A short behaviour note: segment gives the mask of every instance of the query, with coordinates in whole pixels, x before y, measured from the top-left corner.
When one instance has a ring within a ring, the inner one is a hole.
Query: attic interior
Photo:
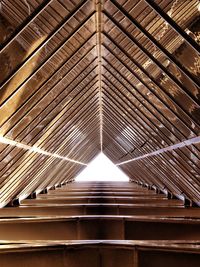
[[[200,94],[199,86],[200,60],[199,54],[200,32],[200,4],[198,0],[20,0],[0,0],[0,240],[0,262],[3,267],[19,266],[96,267],[146,267],[185,266],[199,267],[200,257],[200,112],[199,106]],[[129,177],[129,182],[76,182],[75,177],[82,172],[97,155],[101,152]]]

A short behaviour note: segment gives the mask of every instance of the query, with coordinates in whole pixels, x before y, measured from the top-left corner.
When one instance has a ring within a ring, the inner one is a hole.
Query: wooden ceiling
[[[200,205],[200,112],[199,105],[200,95],[199,86],[200,60],[199,53],[200,31],[200,5],[198,0],[185,1],[181,0],[128,0],[88,0],[84,1],[76,0],[0,0],[0,160],[0,207],[13,202],[19,202],[32,194],[37,194],[54,186],[59,186],[71,180],[101,151],[126,172],[132,181],[160,190],[171,196],[187,200],[192,204]]]

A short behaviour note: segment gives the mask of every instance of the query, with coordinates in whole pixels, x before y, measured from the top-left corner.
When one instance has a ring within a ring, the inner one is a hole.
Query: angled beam
[[[78,114],[83,107],[88,104],[89,101],[93,98],[96,93],[97,87],[96,83],[98,82],[96,80],[87,90],[87,92],[91,90],[91,88],[95,85],[96,87],[93,90],[92,88],[92,92],[89,95],[88,94],[86,99],[80,103],[79,102],[82,96],[82,94],[80,95],[81,92],[85,92],[84,89],[76,95],[73,99],[76,103],[75,106],[77,108],[74,108],[74,106],[72,103],[68,103],[67,107],[68,106],[70,106],[67,110],[65,106],[65,113],[69,114],[69,115],[57,118],[57,117],[53,120],[53,124],[49,125],[45,131],[45,135],[49,136],[48,137],[48,139],[46,142],[46,138],[39,139],[39,141],[35,144],[38,145],[41,147],[44,145],[46,146],[48,141],[52,139],[53,139],[55,135],[56,135],[60,132],[62,132],[62,126],[64,126],[66,127],[72,123],[71,121],[73,117],[73,124],[75,124],[74,121],[74,119]],[[56,127],[55,128],[56,124],[60,119],[61,121],[61,123]],[[50,144],[52,147],[53,141]],[[78,96],[78,100],[75,100],[77,98]],[[95,76],[94,79],[95,81]],[[86,87],[88,86],[87,84]],[[72,112],[71,110],[72,108]]]
[[[98,116],[98,109],[96,109],[95,114],[96,114],[95,117],[92,122],[83,129],[83,133],[86,136],[84,140],[81,140],[79,143],[75,142],[77,143],[73,146],[75,147],[73,156],[74,158],[79,157],[80,159],[85,158],[85,156],[88,156],[86,152],[88,151],[86,150],[90,150],[90,146],[96,146],[98,143],[98,148],[99,146],[99,140],[96,139],[99,139],[97,134],[98,130],[99,119]],[[84,156],[83,155],[82,150],[84,150]],[[77,148],[78,145],[78,150]],[[99,150],[99,148],[97,149]]]
[[[69,127],[59,135],[59,141],[60,145],[55,143],[55,141],[51,143],[54,145],[50,144],[52,148],[56,148],[57,145],[58,149],[56,150],[59,154],[63,148],[63,146],[68,146],[68,143],[72,143],[76,141],[76,138],[81,136],[81,134],[86,130],[86,126],[88,123],[89,122],[90,123],[93,116],[97,109],[96,105],[98,101],[97,102],[97,97],[95,98],[96,95],[93,96],[94,99],[91,99],[91,103],[90,103],[85,107],[87,108],[82,108],[81,113],[82,111],[82,115],[79,114],[79,117],[74,120],[73,125],[77,125],[80,131],[82,128],[82,133],[78,133],[76,131],[73,127],[72,129]],[[49,151],[49,146],[48,149]]]
[[[30,154],[32,152],[40,154],[45,155],[56,158],[63,160],[69,161],[75,163],[83,165],[87,165],[87,164],[67,158],[68,157],[63,157],[55,153],[50,153],[35,146],[31,146],[9,139],[5,137],[0,137],[0,143],[6,144],[23,149],[29,151]]]
[[[130,114],[129,116],[128,109],[124,107],[123,107],[115,97],[111,99],[109,96],[109,92],[105,89],[104,88],[106,97],[109,101],[107,105],[110,110],[114,113],[115,112],[116,114],[116,108],[118,108],[117,111],[117,116],[123,116],[120,114],[120,110],[127,113],[126,120],[128,123],[131,129],[134,133],[133,136],[137,136],[138,135],[141,142],[144,144],[145,141],[148,140],[148,146],[151,150],[151,151],[156,149],[160,146],[160,142],[154,137],[152,135],[149,129],[146,125],[146,123],[141,127],[140,121],[138,119],[139,115],[137,113],[135,118],[134,115]],[[137,143],[132,143],[133,146],[134,144],[135,149],[137,149],[141,148],[140,142],[137,141]],[[159,135],[160,140],[162,140],[162,139]],[[152,131],[153,131],[152,127],[150,127]],[[131,153],[135,152],[135,150],[131,152]],[[116,93],[114,90],[112,91]],[[125,120],[124,117],[123,120]],[[119,108],[119,112],[118,110]],[[138,146],[139,144],[139,148]]]
[[[122,106],[116,98],[110,96],[109,91],[105,88],[103,86],[105,98],[103,98],[106,103],[107,103],[107,108],[114,114],[112,115],[116,114],[115,116],[121,121],[130,127],[130,133],[134,140],[138,135],[139,135],[142,140],[143,144],[148,138],[148,140],[152,140],[149,135],[147,135],[146,131],[143,131],[140,127],[140,125],[136,119],[128,113],[127,107]],[[126,116],[121,115],[125,112]],[[104,84],[107,86],[108,86],[106,83]],[[138,142],[137,145],[139,145]]]
[[[114,90],[110,87],[112,91],[116,94],[119,99],[121,96],[122,95],[130,104],[127,105],[132,109],[135,108],[135,118],[138,122],[140,129],[143,130],[145,127],[145,132],[148,133],[149,137],[154,139],[154,140],[158,145],[159,147],[161,139],[162,140],[164,140],[167,145],[169,145],[173,142],[169,139],[169,136],[162,132],[155,130],[156,129],[160,130],[156,124],[146,118],[145,114],[138,109],[137,106],[135,106],[134,102],[130,101],[130,100],[126,95],[125,93],[121,92],[120,93],[119,89],[110,81],[109,82],[114,89]],[[151,131],[156,132],[156,137],[157,135],[159,138],[158,140],[157,136],[156,139],[153,136]],[[108,81],[108,77],[104,76],[107,81]],[[108,86],[106,81],[103,82]],[[142,125],[143,129],[141,127],[141,122],[143,122]],[[138,120],[137,118],[139,118],[139,122]],[[118,92],[119,90],[119,93]]]
[[[161,114],[160,113],[154,106],[154,110],[155,108],[157,112],[156,112],[151,109],[149,109],[149,107],[139,99],[137,95],[133,94],[129,88],[124,83],[121,78],[116,77],[116,75],[110,70],[105,66],[104,67],[109,74],[110,75],[124,88],[134,97],[134,99],[148,110],[151,116],[152,117],[156,119],[161,125],[164,125],[166,130],[172,135],[176,138],[180,140],[180,136],[177,135],[175,130],[175,133],[170,130],[172,129],[167,129],[169,128],[165,125],[166,121],[164,123],[161,119],[160,121],[160,117],[156,114],[157,113]],[[132,100],[129,99],[129,100],[136,108],[140,110],[140,111],[147,119],[156,129],[160,130],[156,122],[152,122],[155,120],[150,120],[149,116],[146,115],[138,106],[138,104],[134,105]],[[172,141],[161,129],[162,134],[166,135],[170,142],[172,142]],[[181,132],[179,135],[181,135],[182,139],[184,137]],[[135,90],[134,86],[129,83],[129,85],[131,85]],[[151,106],[152,108],[152,104],[148,102]],[[169,122],[167,118],[164,119],[168,121],[169,124]],[[125,81],[128,83],[128,80]],[[119,73],[118,74],[122,77]],[[179,130],[177,129],[176,129],[177,131]],[[163,114],[162,116],[164,117]],[[110,66],[111,68],[111,65]],[[156,132],[157,134],[157,131]]]
[[[68,94],[72,92],[72,91],[76,89],[76,86],[80,83],[82,83],[86,78],[87,80],[87,75],[88,75],[93,72],[96,68],[98,66],[96,66],[91,69],[93,70],[89,70],[85,76],[85,77],[78,81],[76,76],[75,78],[74,78],[71,83],[75,81],[76,79],[77,81],[76,85],[73,86],[65,97],[66,98]],[[31,133],[30,132],[24,137],[22,133],[22,137],[21,134],[22,132],[23,134],[24,128],[23,131],[18,135],[16,137],[21,139],[19,140],[22,140],[27,136]],[[52,111],[53,110],[57,108],[59,104],[59,103],[63,101],[63,100],[62,98],[58,104],[57,102],[57,105],[52,108],[48,114],[50,114]],[[90,65],[89,65],[85,67],[82,72],[87,71],[90,67]],[[48,124],[42,129],[45,129],[51,122],[56,116],[55,114],[55,117],[51,119],[52,120],[48,122]],[[63,91],[67,89],[71,84],[70,84],[64,88]],[[93,59],[90,63],[91,65],[96,59],[97,58]],[[29,127],[28,126],[27,124],[25,128]],[[34,136],[32,139],[33,139],[36,137]],[[50,102],[54,102],[53,100]],[[40,113],[41,114],[44,110]],[[64,104],[67,105],[67,104],[68,103]],[[33,122],[32,120],[31,124]]]
[[[45,61],[39,66],[23,81],[14,91],[7,99],[6,98],[0,108],[7,103],[7,100],[11,97],[17,92],[25,85],[30,81],[32,77],[44,67],[47,63],[48,62],[64,47],[71,38],[73,38],[76,33],[84,26],[87,21],[89,21],[94,14],[94,12],[86,19],[71,33],[70,34],[67,38],[65,38],[55,50],[54,52],[49,55]]]
[[[37,135],[33,137],[30,141],[31,142],[32,142],[34,141],[35,142],[38,140],[35,140],[34,139],[37,138]],[[37,146],[40,145],[38,146],[42,145],[37,143],[39,142],[33,144],[35,145],[32,146]],[[95,67],[88,73],[90,73],[95,70],[96,67]],[[48,127],[46,126],[50,126],[47,124],[44,129]],[[44,149],[42,150],[44,150],[48,149],[46,148]],[[88,67],[89,66],[85,67],[88,68]],[[75,86],[74,88],[76,88]],[[96,77],[96,76],[95,75],[95,77]],[[84,79],[85,79],[85,78],[84,77]],[[87,86],[87,85],[86,84],[86,86]],[[73,89],[72,88],[72,90],[73,90]],[[67,104],[66,103],[66,105],[67,105]],[[41,147],[41,149],[42,149],[42,148]]]
[[[55,153],[55,151],[50,151],[51,147],[50,149],[49,146],[43,147],[40,146],[40,148],[46,151],[48,151],[52,153]],[[38,147],[40,145],[38,144],[33,144]],[[90,98],[87,98],[87,101],[90,101]],[[11,160],[15,160],[15,157],[17,157],[17,154],[16,156]],[[61,153],[57,153],[59,152],[57,151],[56,150],[57,154],[59,154]],[[60,140],[60,137],[57,139]],[[75,113],[74,117],[76,115]],[[24,155],[23,153],[22,157]],[[87,103],[82,103],[85,104]],[[94,91],[93,92],[94,94]]]
[[[64,144],[64,146],[62,149],[61,153],[65,155],[67,151],[67,155],[69,155],[68,150],[69,149],[67,149],[69,145],[73,145],[73,147],[76,147],[86,140],[87,140],[87,136],[91,133],[90,132],[94,130],[94,125],[97,125],[98,119],[98,109],[97,104],[94,108],[94,106],[92,106],[90,112],[90,116],[88,117],[86,113],[85,115],[85,119],[84,123],[79,126],[80,128],[81,133],[75,133],[73,132],[70,134],[68,142]],[[94,102],[94,104],[96,104],[98,103],[98,97]],[[79,155],[79,151],[77,151],[77,155]],[[66,156],[69,157],[71,156]],[[84,139],[83,137],[84,135]],[[81,137],[81,141],[80,139]]]
[[[45,1],[41,3],[41,5],[34,10],[27,19],[24,20],[15,30],[8,38],[7,40],[0,45],[0,53],[3,52],[26,28],[42,13],[53,1],[54,0],[45,0]]]
[[[73,113],[72,111],[72,115],[73,121],[69,123],[69,121],[68,117],[64,119],[64,120],[61,125],[58,126],[58,132],[56,127],[56,134],[54,131],[53,137],[49,138],[49,135],[47,140],[44,140],[42,146],[41,143],[38,145],[36,145],[45,150],[52,151],[52,153],[54,149],[54,152],[57,146],[59,150],[61,148],[59,147],[62,142],[66,142],[69,136],[73,130],[73,125],[78,125],[80,120],[86,119],[84,117],[88,110],[88,105],[91,109],[92,107],[90,103],[95,104],[97,103],[93,100],[96,95],[95,91],[93,91],[87,98],[88,100],[84,102],[80,109],[77,113]],[[67,127],[65,129],[64,131],[63,131],[62,125]],[[47,142],[44,143],[44,141],[45,141]],[[81,111],[81,116],[80,114]]]
[[[97,90],[97,84],[96,86],[88,96],[87,94],[87,98],[83,100],[80,104],[79,101],[81,99],[82,95],[80,95],[80,91],[73,99],[75,100],[75,98],[79,97],[77,101],[76,99],[76,108],[73,109],[74,105],[70,103],[67,105],[70,105],[69,109],[65,109],[67,113],[69,113],[70,114],[65,117],[56,118],[52,125],[48,126],[46,130],[45,131],[45,135],[49,136],[48,137],[48,140],[44,139],[45,138],[39,139],[39,141],[35,144],[38,145],[42,148],[44,144],[45,148],[46,147],[49,140],[53,139],[56,134],[57,136],[60,131],[62,134],[62,126],[69,127],[68,125],[71,125],[72,123],[71,121],[73,117],[73,124],[75,124],[74,120],[78,115],[81,109],[88,105],[88,102],[93,98],[96,93],[95,91]],[[90,91],[93,86],[98,82],[96,80],[88,89],[87,91]],[[56,123],[60,120],[61,120],[61,123],[56,127],[55,128]],[[54,140],[50,141],[50,146],[52,146]],[[46,133],[50,132],[49,133],[49,134]]]
[[[110,126],[108,129],[107,125],[105,125],[104,132],[105,133],[106,133],[108,137],[106,137],[110,140],[112,140],[113,143],[115,147],[115,149],[119,151],[119,147],[123,152],[127,153],[127,150],[123,147],[122,146],[119,142],[119,141],[113,138],[112,137],[110,130]],[[109,142],[109,143],[110,144],[112,142]]]
[[[172,143],[171,142],[170,138],[168,137],[166,133],[162,132],[161,138],[163,139],[163,134],[165,138],[166,139],[168,144]],[[150,122],[153,126],[155,128],[159,130],[156,124],[151,122],[150,120]],[[179,139],[179,140],[176,141],[179,142],[183,140],[183,138],[180,139],[178,138],[177,135],[175,135],[177,139]],[[156,149],[152,147],[151,150],[152,151]],[[149,153],[147,150],[146,153]],[[154,128],[153,131],[155,131]],[[167,130],[170,131],[170,129]],[[156,132],[157,134],[159,133],[157,132]],[[169,139],[170,143],[168,141]],[[178,152],[179,156],[180,156],[180,155]],[[111,76],[111,71],[110,74]],[[142,120],[142,117],[141,118]],[[184,138],[185,140],[185,137]],[[189,161],[189,158],[188,159]]]
[[[156,113],[154,112],[152,113],[160,123],[164,124],[167,130],[171,132],[172,134],[176,136],[176,138],[182,140],[180,139],[187,138],[189,137],[183,133],[180,129],[178,129],[176,125],[174,126],[173,125],[170,120],[166,117],[164,113],[160,113],[159,109],[156,109],[158,108],[154,106],[153,101],[152,103],[147,100],[145,96],[144,97],[153,107],[156,111]],[[115,69],[114,65],[110,65],[110,64],[104,57],[105,63],[106,61],[109,67],[107,69],[104,65],[104,67],[110,75],[114,75],[115,79],[116,77],[116,76],[112,70],[112,69],[116,71],[114,72],[117,72],[116,67]],[[121,73],[122,72],[118,72],[118,75],[124,79],[130,85],[134,88],[135,88]],[[157,114],[161,114],[165,121],[162,120],[160,122],[160,118]],[[168,126],[171,125],[174,127],[175,127],[175,130],[171,131],[171,127]],[[140,101],[135,95],[134,93],[133,95],[131,91],[131,94],[139,101]],[[137,92],[138,94],[138,90],[136,88]],[[143,97],[142,93],[141,96]],[[128,87],[127,89],[129,90]],[[145,104],[144,106],[146,106]]]
[[[136,130],[140,129],[140,138],[144,136],[141,133],[141,132],[148,136],[148,140],[153,140],[159,147],[160,143],[158,139],[157,141],[157,138],[153,137],[152,132],[153,130],[155,133],[155,125],[153,128],[152,124],[147,124],[147,122],[145,120],[141,128],[141,121],[143,120],[144,114],[143,115],[139,110],[139,114],[137,110],[134,115],[134,112],[130,118],[127,114],[127,116],[132,120],[135,125],[137,125],[137,129]],[[136,111],[137,109],[137,107],[127,98],[126,94],[125,94],[121,92],[119,93],[117,88],[114,84],[109,81],[110,85],[107,82],[108,80],[105,76],[105,78],[107,81],[104,81],[105,85],[115,94],[117,98],[124,97],[126,98],[129,103],[126,103],[126,104],[130,109],[134,110],[133,107],[134,105]],[[161,141],[162,139],[163,141],[163,137],[158,131],[157,135]],[[114,98],[117,103],[118,103],[120,107],[122,107],[121,103],[115,98]],[[168,145],[170,144],[168,139],[167,142],[165,139],[165,143]],[[128,109],[123,107],[127,112],[128,112]],[[115,105],[117,104],[114,101]],[[104,89],[104,90],[108,91],[105,89]],[[147,138],[143,139],[146,140],[146,139]],[[142,116],[140,115],[142,114]],[[108,93],[109,95],[109,92]],[[131,104],[133,105],[130,105]]]
[[[104,99],[104,111],[106,114],[106,110],[108,114],[105,116],[105,120],[107,118],[110,123],[111,120],[111,123],[115,125],[117,131],[119,136],[122,136],[123,140],[123,143],[127,144],[129,147],[129,148],[134,146],[135,149],[135,144],[132,143],[135,141],[133,137],[130,132],[124,133],[124,132],[120,130],[125,128],[124,127],[127,125],[127,122],[121,118],[120,117],[121,113],[120,115],[119,112],[114,112],[116,111],[112,109],[114,108],[110,106],[110,101],[107,101],[108,100]],[[130,150],[130,148],[128,152],[129,154]]]
[[[104,36],[114,45],[116,46],[118,50],[124,54],[137,68],[144,74],[161,90],[165,97],[170,98],[168,99],[172,102],[172,106],[175,105],[183,112],[185,116],[186,116],[196,124],[195,119],[191,117],[187,110],[184,109],[184,105],[182,108],[179,104],[176,100],[176,99],[172,97],[168,91],[150,74],[149,73],[146,69],[127,53],[126,50],[119,46],[119,44],[110,36],[105,32],[104,31]],[[123,62],[124,65],[141,83],[145,86],[162,102],[163,102],[163,98],[159,94],[155,94],[155,91],[151,89],[151,88],[144,79],[140,78],[135,71],[128,66],[128,65]],[[115,53],[105,44],[102,45],[114,56],[121,62],[122,62],[122,61],[119,56]],[[178,112],[176,113],[173,111],[166,100],[164,103],[180,120],[184,120],[183,119],[179,114]],[[186,126],[192,131],[195,130],[189,125]]]
[[[145,0],[145,1],[155,12],[171,26],[186,42],[198,53],[200,53],[200,48],[199,44],[195,41],[179,26],[168,14],[163,11],[155,1],[151,0]]]
[[[189,90],[188,92],[188,88],[187,88],[166,68],[158,60],[139,42],[129,33],[122,27],[120,23],[119,23],[108,13],[104,11],[103,11],[104,13],[121,32],[132,42],[148,57],[149,57],[152,61],[156,65],[180,88],[183,93],[188,95],[188,96],[192,101],[197,103],[199,106],[199,99],[197,99]]]
[[[177,155],[174,155],[176,162],[177,160],[180,164],[180,156],[183,160],[184,159],[186,155],[185,154],[183,158],[182,156],[183,156],[182,154],[184,153],[180,150],[176,150],[178,151],[175,153]],[[152,151],[158,150],[156,146],[155,148],[151,143],[150,141],[149,143],[151,150],[149,151],[145,149],[143,152],[145,154],[147,154],[151,152]],[[148,133],[148,138],[144,138],[147,139],[152,139],[152,135],[151,134],[149,135]],[[192,151],[191,149],[193,148],[188,147],[188,151]],[[187,157],[186,161],[190,161],[190,158]],[[170,158],[165,156],[165,159],[168,160],[170,160],[168,159]],[[106,105],[108,108],[108,105],[110,109],[110,103]],[[148,132],[148,130],[147,128],[145,132],[144,130],[143,133],[146,132],[144,133]],[[199,182],[195,180],[196,183],[199,184]],[[160,146],[159,142],[158,145],[157,143],[158,147]],[[139,131],[139,135],[141,136],[141,134]],[[151,158],[149,162],[151,162],[152,159]],[[155,142],[155,138],[153,138],[154,140]],[[196,167],[198,168],[197,164]],[[163,147],[159,148],[162,149],[162,148]],[[192,164],[194,164],[193,162]],[[107,97],[108,99],[108,96]],[[142,135],[143,137],[143,134]],[[189,164],[188,165],[189,167]]]
[[[162,53],[170,59],[170,61],[174,63],[178,69],[184,73],[198,88],[200,86],[199,82],[195,79],[194,75],[190,74],[192,73],[186,69],[171,53],[161,44],[143,27],[142,26],[142,25],[135,20],[120,4],[115,1],[117,0],[109,0],[121,11],[124,16],[128,18],[131,23],[139,30],[143,33],[145,37],[151,41]]]
[[[112,114],[108,107],[105,105],[104,109],[104,113],[105,121],[107,122],[106,125],[109,126],[110,132],[116,134],[118,143],[120,142],[120,143],[123,148],[124,145],[124,149],[130,156],[132,155],[128,152],[131,151],[127,149],[127,147],[131,148],[129,147],[133,144],[131,144],[131,140],[126,137],[128,136],[124,136],[121,132],[119,128],[119,127],[123,127],[122,126],[120,122],[116,122],[115,119],[117,120],[116,116],[114,116],[113,112]],[[110,138],[113,140],[115,140],[115,138],[113,137]]]
[[[103,58],[104,60],[110,67],[109,70],[105,65],[104,67],[110,75],[113,75],[118,82],[120,82],[129,92],[137,101],[147,109],[149,109],[148,105],[150,105],[151,108],[153,108],[153,111],[151,111],[152,116],[154,116],[160,123],[164,125],[166,129],[168,129],[171,133],[172,134],[176,136],[176,138],[181,138],[177,136],[186,137],[186,138],[188,137],[183,135],[185,134],[183,133],[178,129],[176,125],[172,124],[168,117],[157,108],[153,101],[150,102],[148,98],[140,92],[135,85],[132,84],[127,77],[124,77],[124,75],[117,71],[116,67],[111,65],[108,60],[105,59],[107,58]],[[129,85],[129,86],[135,90],[136,93],[134,93],[134,91],[131,91],[128,86],[125,85],[122,81],[123,78]],[[117,77],[112,70],[112,69],[118,74],[120,78]],[[175,128],[174,131],[170,130],[174,127]],[[142,101],[145,100],[148,104]],[[170,127],[167,125],[168,123],[170,126]],[[140,97],[137,96],[139,95]]]
[[[67,75],[78,65],[74,64],[76,65],[72,67],[73,68],[69,70],[62,78],[62,79],[60,79],[58,83],[55,84],[49,89],[52,90],[64,79],[66,79]],[[74,82],[75,80],[76,82],[77,77],[76,77],[72,79],[71,83],[66,86],[64,88],[59,94],[58,96],[64,91],[72,85],[70,84]],[[90,65],[87,65],[82,71],[82,72],[87,71],[90,67]],[[68,94],[72,92],[76,87],[78,85],[76,85],[72,87],[68,93]],[[96,58],[95,58],[89,62],[91,63],[89,64],[93,64],[95,62]],[[93,70],[90,70],[88,74],[92,72],[96,67],[96,66],[91,69]],[[16,126],[14,124],[9,130],[9,131],[14,127]],[[91,50],[87,52],[87,54],[91,53],[92,50]],[[83,77],[85,78],[78,82],[82,82],[86,77]],[[81,58],[81,62],[83,59],[84,58]],[[29,124],[33,122],[32,120]],[[77,63],[80,64],[80,61]],[[79,77],[79,76],[81,73],[77,76]],[[44,110],[41,111],[41,112],[42,113]],[[62,100],[61,98],[60,103]],[[51,104],[53,101],[52,99]],[[48,106],[45,108],[46,109]],[[26,127],[28,126],[27,124]],[[85,58],[85,55],[84,56]],[[27,113],[26,114],[27,116]]]
[[[95,108],[91,108],[91,112],[94,113],[89,117],[88,118],[86,114],[85,116],[86,116],[84,124],[83,123],[80,127],[81,131],[81,134],[79,134],[72,132],[70,135],[69,140],[65,143],[64,143],[61,151],[59,152],[63,154],[63,155],[67,154],[67,158],[71,158],[71,157],[68,151],[68,146],[74,145],[73,146],[73,151],[71,151],[71,153],[74,152],[74,149],[83,142],[87,141],[87,135],[94,129],[93,124],[96,124],[97,119],[98,115],[98,110],[97,105]],[[84,139],[80,136],[84,135]],[[76,155],[80,156],[79,154]],[[81,141],[80,139],[81,137]],[[96,102],[97,104],[97,101]],[[78,151],[77,152],[78,154]]]
[[[34,182],[34,188],[30,189],[33,191],[36,191],[38,194],[39,187],[48,187],[50,183],[55,185],[55,184],[59,183],[60,180],[66,180],[66,176],[64,179],[63,177],[64,177],[61,172],[61,176],[60,174],[59,177],[55,176],[54,178],[54,175],[50,181],[49,180],[47,176],[46,180],[44,177],[42,182],[40,176],[35,177]],[[94,122],[91,128],[89,133],[88,131],[89,136],[94,136],[93,139],[97,137],[93,134],[97,129],[95,127]],[[85,155],[87,155],[88,150],[88,146],[85,150],[84,148],[84,153],[81,153],[80,161],[82,161],[83,158],[85,162]],[[98,115],[98,111],[96,111],[96,118]],[[73,158],[76,158],[77,155],[74,155]],[[77,150],[80,152],[81,151],[78,148]],[[68,164],[68,171],[70,167]],[[67,173],[67,177],[69,174],[70,173]],[[81,146],[82,143],[78,145]],[[80,156],[80,154],[79,152],[79,156]],[[29,192],[28,196],[30,194]],[[91,142],[93,141],[92,139]],[[76,167],[77,169],[77,164]],[[36,171],[37,173],[37,168]],[[84,167],[83,165],[82,167]],[[64,171],[66,172],[66,170]],[[66,173],[64,174],[66,175]]]
[[[128,119],[121,114],[118,107],[115,105],[114,104],[110,99],[107,92],[106,94],[105,92],[105,97],[103,98],[104,102],[104,110],[108,110],[109,112],[112,116],[111,121],[112,119],[114,123],[119,126],[117,129],[124,138],[126,138],[129,143],[129,147],[131,144],[132,150],[131,148],[130,153],[133,153],[135,150],[140,148],[141,147],[139,142],[135,142],[137,135],[135,128],[134,129],[132,125],[130,125],[130,130],[127,130],[125,133],[120,131],[120,129],[123,129],[125,125],[129,125],[130,121],[129,123]]]
[[[32,95],[31,94],[27,100],[28,101],[30,101],[33,97],[37,95],[37,93],[51,81],[55,78],[56,78],[58,74],[69,61],[74,58],[79,54],[81,49],[90,41],[91,41],[95,34],[94,32],[92,35],[81,44],[75,52],[73,52],[71,56],[65,60],[64,61],[57,69],[55,69],[53,73],[43,82],[42,83]],[[27,108],[26,109],[26,113],[24,114],[27,114],[34,104],[34,102],[33,100]],[[6,122],[6,121],[10,119],[10,117],[9,116],[2,124],[0,124],[1,128]],[[94,45],[93,44],[89,50],[87,51],[91,51],[94,47]],[[20,88],[25,84],[18,86],[18,90],[20,90]],[[83,57],[81,57],[78,61],[78,62],[83,59],[84,55],[83,53]],[[74,66],[68,70],[70,71],[66,72],[69,73],[74,67]],[[36,73],[32,73],[30,79],[35,75],[35,74]],[[26,103],[26,102],[20,107],[21,110]],[[53,87],[52,87],[45,93],[47,94]],[[16,123],[21,120],[19,118]],[[39,102],[42,98],[36,101]],[[75,66],[77,64],[76,62]],[[57,81],[60,82],[60,81],[61,80]],[[63,81],[63,76],[62,79]]]
[[[186,140],[182,142],[160,149],[147,154],[137,157],[127,161],[124,161],[120,163],[116,164],[117,166],[129,163],[130,162],[135,161],[146,158],[152,156],[158,155],[165,152],[170,151],[177,149],[179,149],[186,146],[190,146],[192,145],[199,144],[200,142],[200,136],[198,136],[191,139]]]
[[[31,181],[31,187],[35,186],[31,189],[35,191],[38,191],[38,186],[42,186],[40,185],[45,184],[47,185],[44,186],[47,187],[48,185],[46,183],[47,183],[48,180],[49,182],[50,183],[54,182],[52,183],[56,184],[58,182],[58,178],[60,181],[60,177],[51,177],[53,178],[49,181],[49,178],[48,177],[42,181],[42,184],[41,183],[40,184],[41,173],[40,175],[36,174],[38,175],[32,180],[30,177],[28,181],[27,179],[27,183],[28,183],[30,179]],[[51,158],[49,158],[48,161],[48,166],[45,165],[45,168],[49,168],[49,166],[53,163],[54,165],[54,160],[53,162]],[[18,195],[18,197],[20,196],[20,200],[22,198],[20,195],[23,193],[23,194],[27,194],[25,193],[24,192],[25,189],[26,192],[29,187],[29,183],[24,190]],[[35,168],[36,173],[38,172],[38,168]],[[97,112],[96,110],[96,114],[97,116]],[[47,169],[43,170],[46,171],[46,170]],[[80,157],[83,158],[85,157]],[[29,191],[29,193],[28,196],[30,193]],[[75,156],[74,157],[75,159]],[[34,164],[35,166],[35,163]]]
[[[24,61],[20,63],[18,67],[12,72],[10,74],[4,81],[0,83],[0,90],[20,71],[41,49],[42,49],[67,23],[70,19],[74,17],[74,15],[89,1],[87,0],[83,0],[85,1],[81,1],[81,3],[67,16],[65,18],[62,22],[58,24],[58,26],[54,28],[54,29],[46,39],[29,55]],[[88,17],[81,22],[79,26],[75,28],[75,29],[67,38],[67,40],[73,36],[83,25],[86,21],[90,19],[95,12],[94,10]],[[49,56],[48,57],[42,65],[48,61],[54,54],[58,52],[58,49],[60,50],[65,44],[66,40],[66,37],[61,43],[58,48],[56,48],[54,52]],[[28,78],[25,79],[25,80],[26,81]],[[41,67],[40,65],[39,69]],[[24,84],[24,83],[25,82],[21,83]]]

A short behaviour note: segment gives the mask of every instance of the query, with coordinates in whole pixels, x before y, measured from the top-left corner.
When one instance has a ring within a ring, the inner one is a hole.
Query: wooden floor
[[[8,207],[0,210],[0,234],[1,238],[0,257],[0,266],[27,266],[55,267],[64,266],[77,267],[81,266],[88,267],[109,267],[113,266],[134,267],[187,266],[200,267],[200,208],[185,208],[181,200],[169,199],[163,194],[158,194],[153,190],[130,183],[115,182],[111,183],[99,182],[89,182],[87,183],[70,183],[63,187],[50,190],[45,194],[38,195],[36,199],[24,199],[19,207]]]

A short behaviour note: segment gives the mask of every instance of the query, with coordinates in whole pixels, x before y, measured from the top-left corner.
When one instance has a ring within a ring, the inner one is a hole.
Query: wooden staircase
[[[86,182],[84,183],[70,183],[60,188],[50,190],[45,194],[40,194],[34,199],[24,199],[19,207],[8,207],[0,210],[0,235],[1,239],[0,256],[0,267],[20,266],[29,267],[35,266],[47,267],[112,267],[166,267],[185,266],[200,267],[200,209],[195,207],[185,208],[181,200],[169,199],[163,194],[158,194],[153,190],[132,183],[108,182]]]

